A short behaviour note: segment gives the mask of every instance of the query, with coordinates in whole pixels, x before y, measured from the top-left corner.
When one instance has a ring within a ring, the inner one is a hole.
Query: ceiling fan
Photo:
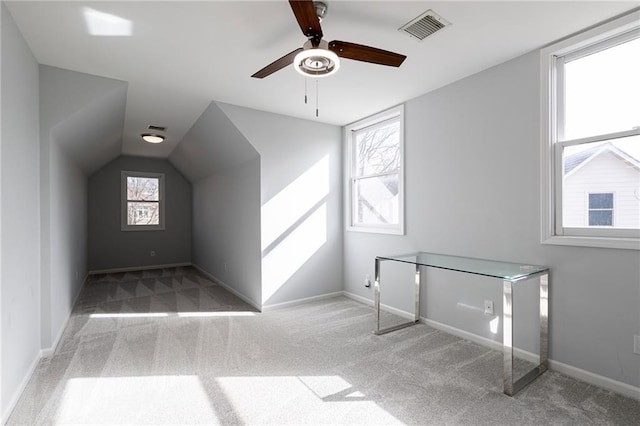
[[[308,39],[303,46],[287,54],[268,65],[251,76],[262,79],[289,65],[293,64],[297,71],[306,76],[321,77],[331,75],[339,69],[340,63],[339,58],[344,58],[376,64],[399,67],[407,56],[380,49],[353,43],[335,40],[328,43],[322,39],[323,35],[320,23],[327,10],[327,6],[324,2],[309,0],[289,0],[293,12],[303,33]]]

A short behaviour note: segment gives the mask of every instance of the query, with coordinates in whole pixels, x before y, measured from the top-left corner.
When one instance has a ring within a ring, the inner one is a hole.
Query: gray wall
[[[260,163],[258,153],[220,108],[216,102],[212,102],[201,115],[168,159],[193,182],[193,219],[192,240],[193,260],[196,265],[223,282],[226,286],[257,308],[261,308],[260,208]]]
[[[260,159],[256,158],[234,167],[220,171],[193,184],[193,263],[222,281],[256,307],[261,308],[261,264],[260,241]]]
[[[1,228],[2,236],[0,277],[1,307],[1,397],[0,406],[3,423],[9,413],[7,412],[40,352],[40,330],[39,217],[39,138],[38,65],[3,2],[1,7],[1,92],[1,136],[2,150],[0,179],[1,183]]]
[[[262,305],[267,306],[330,293],[342,290],[342,180],[341,132],[339,127],[230,105],[219,103],[217,104],[260,155],[261,239],[262,261]]]
[[[389,236],[351,232],[345,232],[345,291],[371,299],[373,292],[362,285],[365,274],[373,274],[373,260],[376,255],[400,253],[417,250],[546,265],[551,267],[550,300],[550,359],[635,386],[640,386],[640,358],[633,353],[633,335],[640,332],[640,256],[638,251],[541,245],[540,240],[540,176],[539,55],[533,52],[412,100],[406,103],[406,236]],[[491,318],[480,311],[484,299],[494,299],[497,314],[501,312],[500,283],[474,279],[457,273],[437,274],[432,271],[425,277],[428,284],[423,295],[424,317],[492,339],[499,338],[488,331]],[[393,292],[401,283],[392,279],[387,282]]]
[[[192,189],[190,184],[167,160],[137,157],[121,156],[105,166],[89,178],[88,220],[89,224],[89,270],[94,271],[187,263],[191,262]],[[131,171],[165,173],[165,231],[121,231],[120,213],[121,199],[121,174],[122,170]],[[157,254],[153,257],[149,254],[152,250]]]
[[[43,335],[48,334],[51,338],[51,342],[43,342],[43,348],[50,348],[57,343],[70,315],[87,273],[87,247],[88,233],[87,212],[88,190],[88,178],[53,137],[50,143],[49,154],[49,180],[50,202],[49,212],[50,224],[50,260],[49,275],[50,289],[48,306],[42,313],[48,312],[47,320],[43,322]]]

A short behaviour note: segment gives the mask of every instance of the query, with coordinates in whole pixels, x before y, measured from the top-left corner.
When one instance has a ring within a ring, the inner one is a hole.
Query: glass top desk
[[[478,275],[500,279],[503,283],[503,308],[502,312],[504,368],[503,385],[505,394],[512,396],[529,383],[548,369],[548,297],[549,271],[548,267],[454,256],[421,252],[395,256],[377,256],[375,260],[375,297],[374,301],[375,313],[375,334],[380,335],[416,324],[420,319],[420,267],[429,267]],[[534,278],[539,278],[540,292],[540,315],[539,330],[540,346],[539,365],[514,382],[513,369],[513,285],[520,282],[524,282]],[[399,262],[415,265],[415,301],[414,320],[406,323],[383,329],[380,328],[380,266],[383,261]]]

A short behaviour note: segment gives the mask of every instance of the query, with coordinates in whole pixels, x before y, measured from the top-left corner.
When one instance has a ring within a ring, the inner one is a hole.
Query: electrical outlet
[[[370,275],[366,275],[365,278],[364,282],[364,286],[367,288],[370,288],[371,286],[371,280]]]
[[[156,255],[156,251],[155,250],[151,250],[150,252],[150,256],[153,257]]]
[[[640,355],[640,335],[635,335],[634,338],[634,353]]]
[[[493,315],[494,313],[494,308],[493,301],[491,300],[485,300],[484,303],[484,313],[489,315]]]

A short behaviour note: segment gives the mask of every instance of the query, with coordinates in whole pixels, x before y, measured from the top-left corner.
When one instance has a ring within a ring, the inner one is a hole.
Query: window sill
[[[144,225],[139,225],[137,226],[129,226],[123,227],[122,226],[121,231],[127,231],[125,232],[132,231],[163,231],[165,230],[164,226]]]
[[[350,226],[345,230],[355,232],[370,233],[390,235],[404,235],[404,230],[395,228],[386,228],[366,227],[362,227]]]
[[[541,244],[588,247],[603,248],[639,250],[640,250],[640,239],[636,238],[597,237],[575,236],[552,236],[543,240]]]

